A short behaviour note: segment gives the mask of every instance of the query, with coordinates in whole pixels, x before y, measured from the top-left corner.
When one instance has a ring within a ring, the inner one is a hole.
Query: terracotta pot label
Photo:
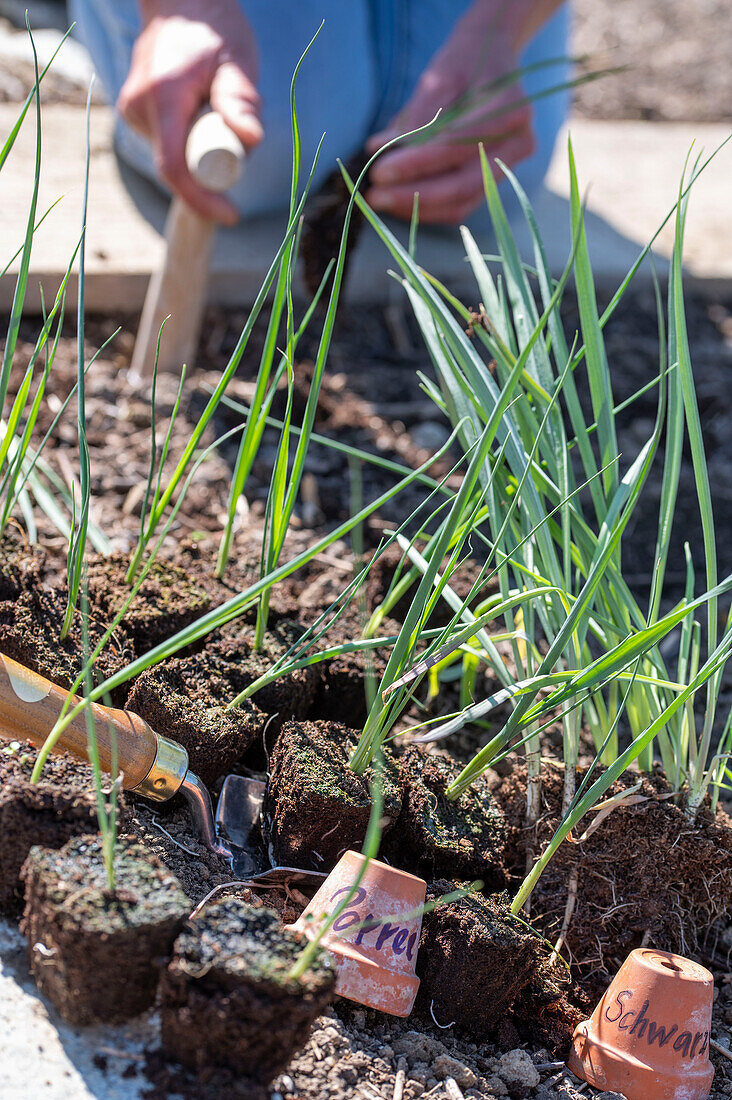
[[[414,959],[420,929],[414,929],[414,924],[403,926],[396,922],[380,918],[369,910],[367,890],[359,885],[348,907],[337,917],[332,926],[333,931],[339,935],[351,928],[358,926],[358,931],[354,937],[344,937],[357,946],[365,945],[366,936],[371,936],[368,946],[378,953],[391,953],[397,956],[406,955],[406,959],[410,962]],[[330,896],[330,900],[336,907],[339,898],[348,893],[350,887],[341,887]]]
[[[650,1047],[656,1044],[660,1049],[671,1042],[673,1051],[677,1052],[681,1058],[703,1058],[708,1049],[710,1034],[709,1030],[696,1031],[692,1032],[677,1023],[663,1024],[653,1018],[655,1014],[647,998],[638,1008],[630,1006],[640,1004],[640,999],[630,990],[621,990],[615,996],[614,1002],[607,1006],[604,1012],[604,1017],[609,1023],[616,1024],[618,1031],[626,1031],[640,1042],[644,1042]]]

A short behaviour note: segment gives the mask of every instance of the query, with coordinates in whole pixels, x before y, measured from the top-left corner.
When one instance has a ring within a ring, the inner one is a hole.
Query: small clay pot
[[[337,976],[335,993],[360,1004],[400,1017],[409,1016],[420,984],[415,972],[426,891],[425,881],[372,858],[350,902],[323,937],[322,944],[335,956]],[[324,918],[330,915],[341,903],[355,883],[365,857],[355,851],[347,851],[292,928],[314,938]]]
[[[575,1031],[568,1065],[571,1071],[595,1087],[621,1092],[630,1100],[704,1100],[710,1093],[714,1070],[708,1057],[713,998],[713,976],[704,967],[681,956],[650,948],[641,948],[631,952],[589,1020],[579,1024]]]

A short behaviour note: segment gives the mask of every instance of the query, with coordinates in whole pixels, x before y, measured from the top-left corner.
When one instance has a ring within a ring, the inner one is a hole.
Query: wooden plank
[[[609,287],[616,285],[673,204],[684,159],[693,137],[710,152],[729,134],[725,124],[661,124],[573,120],[571,128],[581,185],[589,190],[588,233],[598,284]],[[168,204],[163,193],[120,166],[113,152],[111,108],[100,106],[91,109],[92,159],[87,239],[86,300],[89,311],[132,313],[141,309],[148,278],[163,258],[162,232]],[[34,245],[28,296],[28,311],[40,310],[40,284],[48,301],[55,292],[80,233],[85,146],[84,109],[50,104],[43,113],[44,138],[40,212],[62,195],[62,200],[38,231]],[[685,255],[690,276],[726,287],[732,282],[732,218],[728,214],[729,180],[732,176],[732,142],[696,183],[690,207]],[[284,217],[260,218],[217,235],[208,300],[223,305],[242,305],[252,300],[279,243]],[[32,183],[34,152],[34,116],[30,113],[0,177],[3,217],[0,226],[0,262],[4,263],[22,241]],[[548,178],[548,186],[534,203],[553,270],[561,272],[570,246],[566,143],[560,139]],[[385,272],[391,263],[383,246],[373,233],[365,233],[353,262],[348,295],[357,302],[388,300],[396,288]],[[469,297],[473,289],[456,230],[421,232],[419,262]],[[0,309],[9,309],[18,262],[0,283]],[[0,134],[5,137],[17,116],[17,105],[1,103]],[[669,225],[659,240],[659,256],[669,256],[674,229]],[[530,242],[524,226],[516,227],[520,248],[531,257]],[[72,284],[68,306],[76,293]]]

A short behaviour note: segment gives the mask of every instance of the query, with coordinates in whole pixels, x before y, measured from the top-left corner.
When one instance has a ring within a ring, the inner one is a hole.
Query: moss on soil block
[[[497,1027],[528,984],[540,953],[541,941],[523,928],[510,913],[508,895],[492,895],[473,894],[438,907],[425,915],[417,963],[417,973],[421,980],[418,1000],[427,1011],[431,1008],[440,1025],[452,1023],[476,1037],[483,1038]],[[427,901],[456,889],[454,882],[437,881],[428,888]]]
[[[27,939],[30,968],[40,991],[48,997],[65,1020],[80,1025],[124,1020],[145,1010],[154,1002],[159,975],[156,961],[167,956],[191,906],[177,879],[140,842],[120,837],[115,856],[116,891],[109,890],[99,836],[75,838],[59,851],[33,847],[22,870],[26,889],[26,905],[21,928]]]
[[[286,1066],[293,1052],[307,1041],[311,1024],[332,999],[336,974],[330,956],[323,951],[299,980],[287,977],[306,941],[297,933],[281,929],[276,914],[269,909],[248,905],[240,899],[228,897],[208,904],[185,928],[175,943],[174,953],[161,981],[161,1025],[163,1046],[168,1053],[199,1072],[215,1067],[227,1067],[264,1085]]]
[[[194,575],[178,564],[156,560],[121,622],[121,629],[131,640],[137,653],[142,654],[168,638],[211,609],[215,601]],[[107,623],[113,618],[129,595],[130,587],[125,578],[130,561],[125,555],[117,554],[110,557],[92,559],[89,565],[89,596],[91,616]],[[219,602],[223,602],[225,598],[223,594]]]
[[[461,769],[461,765],[446,756],[428,753],[417,746],[410,746],[398,760],[402,802],[402,810],[396,827],[387,840],[386,851],[397,865],[427,878],[442,876],[463,879],[481,879],[487,892],[499,890],[506,886],[503,865],[506,826],[503,815],[482,777],[454,802],[446,798],[445,790]]]
[[[80,614],[75,615],[68,636],[62,640],[61,633],[66,607],[65,590],[53,591],[39,587],[24,590],[16,600],[0,603],[0,652],[8,656],[62,687],[70,688],[84,665],[84,650]],[[123,630],[117,630],[101,653],[94,667],[94,676],[98,682],[117,672],[131,661],[134,655],[130,642]],[[93,650],[108,625],[92,618],[89,624],[89,647]],[[127,689],[126,685],[111,697],[115,705],[121,705],[126,697]]]
[[[20,877],[21,868],[32,846],[36,843],[48,848],[60,848],[72,837],[92,832],[98,827],[93,773],[88,765],[65,753],[51,756],[45,766],[39,784],[31,783],[30,778],[38,751],[26,741],[0,746],[0,911],[15,915],[22,908],[23,892]],[[125,819],[124,797],[119,798],[119,819]]]
[[[592,997],[603,990],[626,956],[641,942],[690,955],[717,919],[728,920],[732,905],[732,821],[721,809],[715,818],[705,805],[692,825],[686,816],[683,805],[677,801],[659,768],[650,776],[626,771],[607,791],[608,798],[642,782],[643,803],[617,807],[585,841],[560,846],[532,893],[532,921],[546,938],[555,943],[562,926],[572,872],[576,873],[577,884],[575,905],[565,939],[566,951],[576,974]],[[506,861],[518,880],[523,877],[526,858],[527,834],[525,825],[526,767],[517,765],[494,792],[505,813],[508,828]],[[545,766],[542,772],[542,810],[536,834],[529,834],[534,851],[542,850],[560,824],[563,772],[557,767]],[[580,832],[592,821],[592,814],[581,824]]]
[[[282,729],[270,761],[270,773],[263,810],[263,819],[273,860],[278,863],[329,871],[345,850],[360,848],[364,840],[372,805],[370,790],[374,772],[369,768],[364,776],[357,776],[348,766],[348,759],[358,736],[356,732],[335,722],[288,722]],[[396,767],[391,757],[386,755],[383,773],[383,833],[387,833],[399,816],[401,802]]]

